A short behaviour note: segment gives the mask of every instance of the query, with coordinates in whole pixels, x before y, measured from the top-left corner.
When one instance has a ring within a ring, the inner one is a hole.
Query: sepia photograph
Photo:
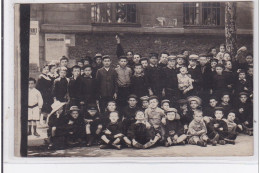
[[[254,112],[255,100],[258,96],[254,96],[254,79],[257,74],[254,65],[255,54],[254,39],[254,1],[184,1],[182,2],[97,2],[75,3],[49,3],[15,4],[15,47],[16,69],[15,78],[18,90],[15,98],[14,155],[21,157],[101,157],[218,157],[253,156],[255,149],[255,129],[257,125]]]

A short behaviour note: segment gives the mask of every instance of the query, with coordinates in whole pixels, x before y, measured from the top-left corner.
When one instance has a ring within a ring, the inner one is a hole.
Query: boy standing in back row
[[[101,113],[104,113],[107,102],[113,99],[116,99],[117,97],[117,72],[112,68],[111,67],[111,60],[110,56],[106,55],[102,57],[102,61],[104,66],[98,70],[96,75],[97,83],[97,91],[99,91],[99,104]]]

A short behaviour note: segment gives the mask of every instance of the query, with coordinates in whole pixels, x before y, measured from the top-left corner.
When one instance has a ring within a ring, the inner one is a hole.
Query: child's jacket
[[[172,121],[166,120],[165,131],[166,132],[165,135],[166,138],[172,136],[176,135],[180,136],[180,135],[184,134],[184,127],[180,120],[174,120]]]

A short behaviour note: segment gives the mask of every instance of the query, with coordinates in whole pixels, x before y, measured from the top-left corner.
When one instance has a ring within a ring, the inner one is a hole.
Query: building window
[[[187,26],[220,26],[220,3],[218,2],[204,2],[198,3],[200,2],[194,2],[190,3],[184,3],[183,9],[184,15],[184,25]]]
[[[136,4],[116,3],[93,3],[91,7],[91,12],[92,22],[95,23],[111,23],[115,24],[115,23],[119,24],[124,23],[137,23]]]
[[[204,25],[209,25],[213,26],[220,25],[220,3],[218,2],[204,2],[206,3],[202,3],[202,21]]]

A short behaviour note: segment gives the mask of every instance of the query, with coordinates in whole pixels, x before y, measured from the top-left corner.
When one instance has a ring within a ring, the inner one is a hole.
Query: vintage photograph
[[[23,87],[27,93],[24,105],[28,105],[22,120],[18,122],[27,133],[13,140],[22,139],[17,143],[27,152],[26,157],[191,157],[208,156],[212,157],[235,156],[254,156],[254,130],[255,126],[253,109],[254,103],[254,56],[253,49],[254,29],[253,25],[254,11],[254,2],[248,1],[233,1],[227,2],[219,1],[207,1],[199,2],[157,2],[55,3],[42,3],[26,4],[26,12],[20,4],[16,4],[15,13],[21,17],[27,13],[29,17],[28,39],[29,51],[28,65],[21,60],[20,68],[29,70],[26,83]],[[20,30],[24,29],[20,23]],[[20,134],[19,128],[15,131]]]

